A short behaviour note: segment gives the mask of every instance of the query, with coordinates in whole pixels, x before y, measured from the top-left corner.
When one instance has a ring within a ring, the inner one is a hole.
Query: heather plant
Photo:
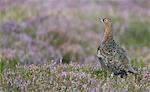
[[[3,7],[0,14],[0,19],[1,21],[5,21],[6,19],[13,20],[17,20],[15,21],[20,22],[27,19],[28,18],[36,14],[35,13],[34,11],[30,11],[26,8],[21,7],[17,5],[15,6],[11,5],[13,6],[7,6],[8,8],[4,10],[3,11]]]
[[[49,35],[50,33],[49,37],[51,37],[51,39],[49,43],[55,47],[56,47],[56,48],[60,46],[64,43],[67,42],[67,37],[63,34],[56,32],[50,32]]]
[[[149,66],[150,57],[149,43],[150,38],[149,30],[150,32],[149,23],[150,19],[149,12],[149,0],[126,0],[112,1],[90,0],[71,0],[73,1],[65,0],[0,0],[0,70],[0,91],[5,92],[39,92],[43,91],[60,92],[110,92],[108,91],[117,92],[128,92],[150,92],[150,73]],[[96,57],[96,51],[103,34],[103,29],[98,20],[101,17],[110,17],[113,22],[113,28],[115,39],[125,47],[131,59],[131,65],[140,72],[138,76],[129,75],[126,79],[118,77],[110,78],[109,73],[108,75],[107,71],[102,70]]]
[[[150,79],[149,71],[148,69],[142,70],[142,73],[135,80],[134,76],[130,75],[126,78],[128,79],[123,79],[117,76],[117,80],[106,75],[106,72],[102,71],[99,66],[100,65],[80,65],[75,63],[65,64],[60,64],[48,63],[50,64],[38,65],[16,65],[16,68],[9,67],[4,69],[1,73],[1,82],[0,84],[2,88],[2,90],[7,91],[65,91],[69,92],[82,91],[107,91],[113,91],[111,90],[118,91],[124,91],[122,92],[131,91],[129,92],[136,91],[149,91],[150,83],[149,85]],[[134,82],[137,80],[138,78],[138,82]]]
[[[6,59],[1,58],[0,61],[0,72],[2,73],[5,69],[9,68],[13,68],[11,69],[15,68],[18,62],[17,60],[13,59],[8,60]]]

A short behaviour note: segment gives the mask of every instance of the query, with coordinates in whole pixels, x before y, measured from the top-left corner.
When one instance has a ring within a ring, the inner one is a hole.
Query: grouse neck
[[[110,24],[105,24],[104,27],[104,35],[103,42],[104,42],[108,41],[112,39],[113,40],[112,27]]]

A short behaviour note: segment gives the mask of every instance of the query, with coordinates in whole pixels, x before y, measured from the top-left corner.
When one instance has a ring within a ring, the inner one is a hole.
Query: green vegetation
[[[16,67],[17,63],[18,63],[17,60],[13,59],[8,60],[6,59],[0,59],[0,72],[3,72],[5,69],[12,68],[12,69]]]
[[[108,77],[106,73],[107,72],[100,70],[100,66],[92,65],[81,65],[73,63],[67,64],[53,64],[53,63],[41,65],[18,65],[15,60],[1,60],[1,69],[4,72],[0,72],[0,87],[1,85],[3,91],[13,91],[17,92],[24,91],[58,91],[73,92],[78,90],[79,91],[88,91],[95,90],[99,91],[106,90],[110,90],[123,91],[123,92],[128,90],[130,92],[137,91],[135,92],[142,91],[147,91],[150,86],[150,80],[147,74],[143,73],[140,73],[140,78],[139,82],[136,82],[137,79],[134,79],[134,75],[128,75],[127,79],[122,79],[119,77],[117,77],[117,81],[116,82],[116,77],[112,78]],[[143,85],[142,86],[139,84],[143,83]],[[146,73],[149,70],[145,70]]]
[[[33,29],[35,28],[31,28],[27,27],[28,28],[24,28],[23,31],[25,33],[33,38],[37,37],[36,36],[36,30]]]
[[[69,2],[66,0],[60,2],[60,0],[55,0],[55,2],[48,0],[34,0],[36,1],[28,0],[0,0],[0,56],[4,56],[0,58],[0,92],[60,92],[150,92],[150,72],[148,68],[150,63],[149,64],[150,44],[150,18],[147,5],[144,4],[149,4],[149,0],[142,0],[139,2],[130,0],[126,0],[125,3],[128,4],[129,8],[123,5],[124,1],[120,0],[116,1],[103,0],[86,0],[82,2],[74,1]],[[140,71],[139,75],[135,76],[130,73],[127,78],[120,79],[120,76],[111,78],[107,71],[101,69],[99,63],[93,64],[93,61],[99,61],[94,57],[96,54],[96,50],[101,39],[103,35],[103,25],[99,23],[98,19],[103,17],[109,17],[112,21],[114,29],[115,36],[119,38],[115,40],[126,46],[129,50],[127,51],[132,59],[130,63],[135,69]],[[55,59],[57,63],[57,55],[62,57],[62,63],[56,64]],[[51,62],[51,59],[54,59],[54,62]],[[4,59],[5,56],[8,59]],[[74,61],[76,62],[69,62]]]
[[[88,48],[89,44],[87,41],[83,41],[78,43],[80,44],[80,45],[84,50],[87,55],[93,54],[93,50],[89,47]]]
[[[58,32],[51,32],[47,35],[51,38],[50,43],[50,44],[54,46],[54,47],[58,47],[67,41],[67,39],[65,35]]]
[[[130,63],[132,63],[130,64],[136,67],[141,68],[146,67],[146,65],[144,61],[143,60],[133,59],[132,59]]]
[[[145,21],[147,22],[133,21],[135,22],[132,22],[128,28],[124,31],[124,34],[123,32],[121,36],[120,34],[120,42],[126,46],[140,47],[145,46],[150,47],[150,41],[149,43],[150,39],[150,32],[148,28],[149,28],[149,22]]]
[[[10,7],[4,10],[0,10],[0,20],[4,20],[7,19],[12,20],[16,20],[17,22],[21,22],[26,19],[30,17],[35,15],[36,14],[34,10],[33,12],[30,8],[30,10],[27,8],[25,8],[17,6],[12,6],[14,7]]]
[[[62,63],[66,64],[70,64],[69,63],[71,60],[71,53],[67,53],[63,55]]]

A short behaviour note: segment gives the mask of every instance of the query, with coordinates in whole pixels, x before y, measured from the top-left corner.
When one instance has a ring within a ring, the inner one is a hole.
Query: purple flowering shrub
[[[0,81],[1,91],[51,91],[65,91],[69,92],[84,91],[96,92],[105,91],[119,91],[123,92],[130,91],[150,91],[150,70],[146,69],[143,68],[136,77],[134,75],[130,75],[125,79],[126,78],[115,77],[111,78],[110,76],[106,75],[106,72],[102,71],[100,67],[100,65],[96,65],[88,64],[90,65],[84,64],[80,65],[76,63],[64,64],[49,63],[49,64],[36,65],[32,64],[28,65],[21,65],[16,63],[13,67],[8,67],[13,60],[0,60],[0,66],[3,62],[3,65],[5,65],[5,69],[1,69],[0,75]]]
[[[150,73],[149,69],[150,63],[150,26],[150,0],[121,0],[115,1],[93,0],[24,0],[0,0],[0,91],[49,91],[56,92],[54,91],[79,92],[87,92],[85,91],[94,92],[116,91],[123,92],[121,91],[141,92],[150,91]],[[99,44],[102,39],[103,35],[103,25],[99,23],[99,18],[103,17],[109,17],[112,19],[113,27],[114,38],[120,45],[126,49],[131,59],[131,64],[139,69],[140,75],[135,77],[131,74],[126,80],[118,77],[117,82],[115,78],[111,79],[105,71],[102,71],[98,61],[96,57],[96,51]]]

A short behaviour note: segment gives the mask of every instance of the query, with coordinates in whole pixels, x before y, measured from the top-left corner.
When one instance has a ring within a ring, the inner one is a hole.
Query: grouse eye
[[[110,22],[112,21],[108,18],[103,18],[103,22]]]
[[[102,19],[103,23],[105,20],[106,19]]]

